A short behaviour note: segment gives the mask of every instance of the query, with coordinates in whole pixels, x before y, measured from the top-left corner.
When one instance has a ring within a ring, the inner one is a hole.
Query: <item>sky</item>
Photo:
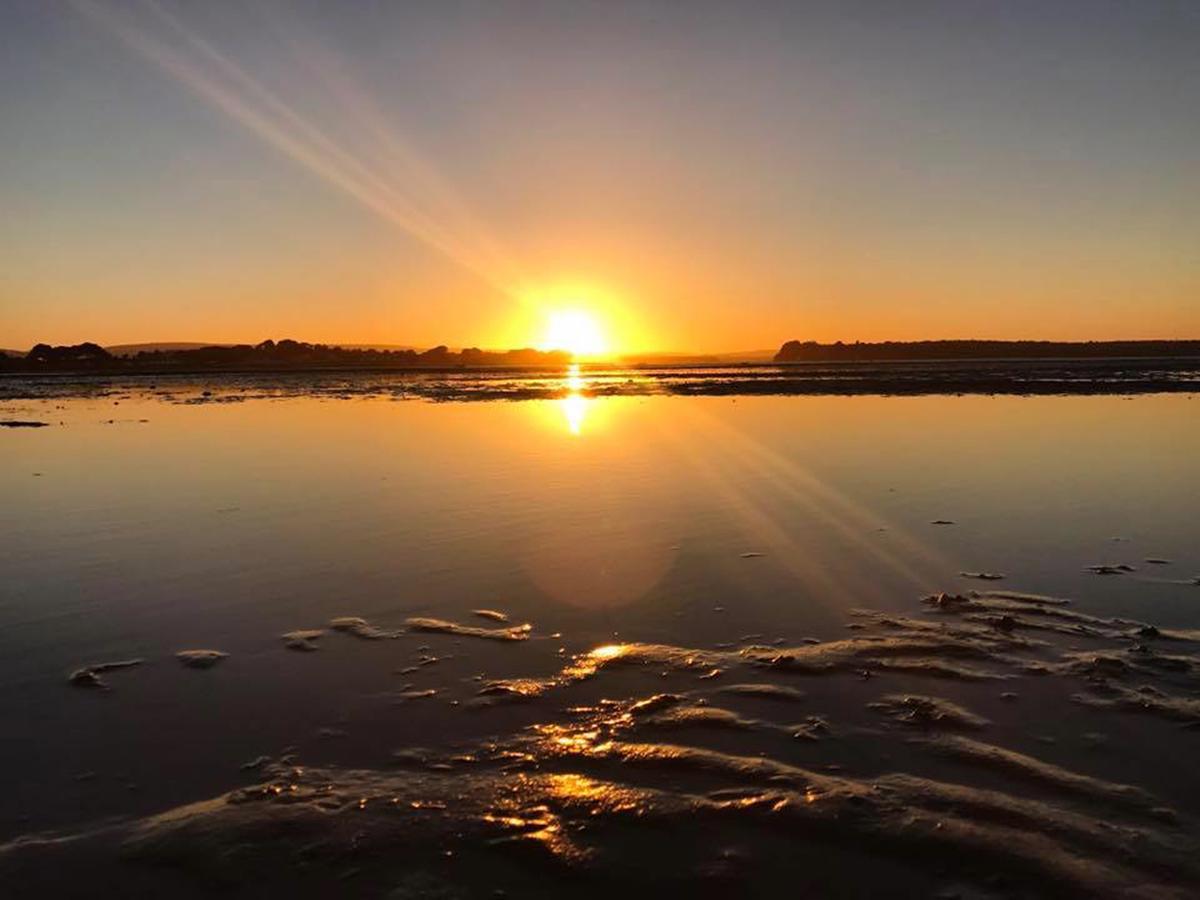
[[[617,351],[730,351],[775,348],[785,340],[1200,338],[1200,2],[1147,0],[784,2],[454,2],[249,2],[161,0],[2,0],[0,25],[0,347],[27,349],[35,342],[256,341],[269,337],[338,342],[499,347],[536,345],[553,315],[583,309]]]

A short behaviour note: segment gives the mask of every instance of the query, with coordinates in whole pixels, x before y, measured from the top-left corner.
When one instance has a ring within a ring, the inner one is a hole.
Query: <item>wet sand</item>
[[[725,649],[634,643],[609,643],[565,660],[558,672],[477,685],[476,698],[519,700],[522,716],[501,734],[448,751],[379,747],[377,768],[311,767],[296,753],[246,764],[252,782],[223,795],[149,817],[46,837],[26,835],[0,848],[0,871],[39,892],[86,897],[96,877],[170,897],[202,894],[322,896],[336,889],[401,896],[552,896],[566,890],[586,896],[671,890],[769,896],[807,886],[828,895],[1187,897],[1200,890],[1200,810],[1193,785],[1172,784],[1165,769],[1135,782],[1111,778],[1124,736],[1136,735],[1169,761],[1200,750],[1200,634],[1089,614],[1062,599],[1003,592],[932,595],[909,616],[857,611],[853,637],[789,646],[742,644]],[[1076,735],[1069,766],[1051,742],[1038,751],[1011,746],[1013,709],[1026,735],[1056,702],[1088,708],[1088,732]],[[411,632],[494,640],[488,629],[415,620],[393,631],[366,625],[376,641],[394,641]],[[441,700],[447,716],[478,716],[479,705]]]

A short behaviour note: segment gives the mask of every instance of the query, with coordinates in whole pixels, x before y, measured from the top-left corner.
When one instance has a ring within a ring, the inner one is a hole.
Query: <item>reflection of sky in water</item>
[[[66,426],[3,435],[0,482],[9,501],[0,512],[0,561],[8,573],[9,607],[38,619],[65,604],[82,616],[69,622],[103,635],[145,604],[162,604],[162,585],[173,584],[172,616],[185,617],[213,602],[206,580],[233,618],[285,608],[294,593],[318,604],[346,593],[345,579],[352,579],[355,608],[367,612],[385,602],[436,608],[449,596],[525,597],[535,621],[554,608],[614,609],[654,619],[682,598],[741,608],[759,618],[813,617],[944,587],[963,570],[1008,572],[1010,587],[1118,598],[1126,581],[1080,580],[1084,565],[1152,556],[1180,557],[1178,578],[1190,577],[1187,535],[1200,477],[1200,425],[1186,396],[1002,398],[755,397],[593,397],[588,374],[574,368],[559,382],[567,394],[545,401],[472,404],[310,399],[185,406],[130,397],[29,404],[20,416],[66,422]],[[1123,548],[1113,536],[1136,538],[1146,545]],[[265,598],[253,593],[262,581],[276,584]],[[933,519],[954,519],[956,526],[930,529]]]

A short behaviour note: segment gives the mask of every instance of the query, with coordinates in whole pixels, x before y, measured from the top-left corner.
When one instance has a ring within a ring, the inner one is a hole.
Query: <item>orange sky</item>
[[[583,308],[596,318],[617,352],[773,349],[786,339],[857,340],[979,337],[1073,339],[1200,337],[1200,135],[1197,18],[1172,6],[1019,5],[965,16],[954,3],[923,5],[902,22],[873,4],[753,4],[743,16],[716,2],[665,13],[657,3],[542,6],[510,2],[299,13],[295,8],[163,3],[160,14],[134,13],[123,3],[6,5],[0,27],[16,38],[0,63],[0,112],[6,125],[1,166],[0,346],[24,349],[36,342],[257,341],[270,336],[334,342],[501,347],[539,344],[554,310]]]

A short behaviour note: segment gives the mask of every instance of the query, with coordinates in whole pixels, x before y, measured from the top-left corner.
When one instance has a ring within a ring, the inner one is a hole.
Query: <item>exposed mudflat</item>
[[[1194,359],[984,360],[871,363],[807,363],[784,365],[763,364],[707,367],[586,368],[582,393],[595,397],[665,395],[685,396],[1011,394],[1016,395],[1186,393],[1200,389],[1200,362]],[[249,399],[309,396],[348,399],[368,397],[464,401],[554,399],[580,388],[569,388],[562,369],[460,369],[397,371],[320,371],[119,375],[6,375],[0,379],[0,401],[149,394],[168,401],[191,404],[228,403]]]
[[[0,870],[6,882],[57,895],[88,895],[96,881],[156,895],[323,896],[332,891],[396,897],[591,896],[669,891],[767,897],[797,891],[842,896],[1122,897],[1185,898],[1200,892],[1200,810],[1193,784],[1173,791],[1107,776],[1105,730],[1130,718],[1171,723],[1151,736],[1164,758],[1195,752],[1200,734],[1200,634],[1083,613],[1065,599],[1000,591],[932,595],[908,617],[857,610],[853,638],[777,647],[745,642],[719,649],[630,641],[603,645],[564,659],[557,672],[479,682],[474,703],[446,702],[436,688],[405,687],[396,700],[444,705],[443,716],[476,716],[495,699],[521,700],[505,731],[450,751],[380,746],[375,768],[308,766],[294,754],[256,758],[240,767],[253,781],[212,799],[153,815],[55,835],[21,837],[0,848]],[[1053,726],[1057,703],[1092,708],[1095,730],[1080,739],[1094,750],[1050,755],[1006,745],[987,713],[1000,702],[1025,706],[1029,733]],[[528,633],[411,619],[405,625],[444,641],[465,637],[528,639]],[[347,616],[330,624],[348,637],[387,639],[402,634]],[[318,639],[320,631],[285,634],[286,646]],[[132,662],[86,667],[94,676]]]

